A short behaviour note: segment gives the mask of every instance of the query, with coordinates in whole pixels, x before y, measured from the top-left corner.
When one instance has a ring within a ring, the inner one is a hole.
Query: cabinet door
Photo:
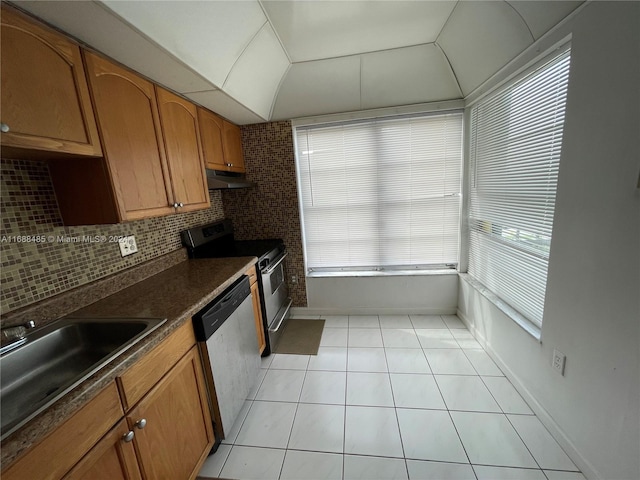
[[[102,154],[86,81],[79,47],[60,34],[37,23],[26,16],[6,6],[3,1],[2,5],[1,36],[2,51],[1,60],[1,121],[8,132],[3,132],[1,137],[3,154],[22,156],[25,150],[40,152],[40,156],[51,158],[68,154],[98,156]]]
[[[223,120],[219,117],[211,112],[202,108],[198,108],[198,118],[204,158],[206,167],[211,169],[226,171],[230,169],[225,161],[223,146]]]
[[[205,208],[209,207],[210,203],[201,148],[196,106],[169,91],[157,87],[157,96],[167,157],[175,201],[180,205],[178,211],[187,211]]]
[[[230,165],[230,171],[245,172],[245,167],[244,162],[240,127],[239,127],[224,120],[223,127],[223,139],[225,162]]]
[[[107,164],[120,214],[121,220],[130,220],[174,213],[173,198],[158,114],[154,85],[133,73],[89,52],[85,52],[87,72],[104,147]]]
[[[64,480],[139,480],[141,477],[133,444],[132,438],[124,439],[128,435],[132,434],[124,418],[108,433],[101,440],[64,478]]]
[[[197,347],[193,347],[141,401],[126,417],[129,426],[135,433],[134,441],[142,473],[145,479],[162,479],[183,480],[195,478],[200,467],[206,458],[214,442],[211,417],[207,399],[199,353]],[[144,428],[138,428],[143,418],[145,422]]]
[[[38,444],[27,450],[22,457],[2,471],[1,478],[5,480],[24,480],[28,479],[49,480],[57,480],[61,478],[88,453],[124,414],[122,409],[116,383],[112,382],[79,410]]]
[[[258,283],[256,282],[251,285],[251,291],[253,306],[254,317],[255,321],[258,347],[259,352],[261,355],[266,347],[265,330],[263,324],[263,320],[261,308],[260,303],[259,290]]]

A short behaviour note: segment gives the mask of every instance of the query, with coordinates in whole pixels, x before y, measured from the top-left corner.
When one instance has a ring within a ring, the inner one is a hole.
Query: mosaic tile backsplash
[[[292,127],[290,121],[283,121],[242,126],[242,140],[247,178],[257,183],[257,187],[246,189],[223,191],[223,200],[226,217],[233,220],[236,239],[248,239],[282,238],[288,248],[287,273],[292,300],[295,307],[307,307],[302,241],[296,180],[295,160]],[[292,276],[297,276],[298,284],[292,283]]]
[[[2,221],[0,229],[0,280],[2,289],[0,312],[5,313],[131,267],[181,248],[179,232],[184,229],[225,218],[220,191],[211,191],[211,207],[205,210],[110,225],[64,227],[62,222],[46,162],[2,159],[0,163],[0,217]],[[138,253],[122,258],[117,242],[109,242],[109,238],[133,234],[136,238]],[[41,242],[20,242],[14,237],[27,237],[33,236]],[[88,241],[89,237],[99,241]]]

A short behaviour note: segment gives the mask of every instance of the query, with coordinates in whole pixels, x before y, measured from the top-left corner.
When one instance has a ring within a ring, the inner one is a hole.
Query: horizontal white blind
[[[539,327],[542,323],[549,254],[553,223],[558,173],[561,150],[570,60],[570,52],[567,50],[529,75],[472,108],[471,120],[469,212],[470,246],[469,273]]]
[[[307,266],[309,271],[416,269],[457,263],[459,243],[459,221],[462,153],[462,113],[451,113],[416,117],[372,120],[326,126],[296,127],[297,159]]]

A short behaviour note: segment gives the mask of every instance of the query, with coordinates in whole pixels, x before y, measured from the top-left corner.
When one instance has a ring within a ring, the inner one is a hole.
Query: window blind
[[[469,213],[469,273],[512,307],[538,326],[542,324],[550,246],[551,241],[570,63],[570,52],[567,50],[509,87],[475,105],[471,112]]]
[[[296,128],[296,152],[302,213],[307,271],[379,270],[435,268],[458,263],[462,145],[462,113],[450,113],[415,117],[371,120],[339,124]]]

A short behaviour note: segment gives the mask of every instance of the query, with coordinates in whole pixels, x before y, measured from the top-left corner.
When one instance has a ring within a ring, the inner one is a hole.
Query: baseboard
[[[315,316],[322,315],[374,315],[378,314],[387,315],[408,315],[412,314],[417,315],[452,315],[456,314],[456,307],[442,308],[420,308],[422,309],[413,308],[325,308],[292,307],[291,310],[292,315],[311,315]]]
[[[552,417],[536,399],[496,352],[492,349],[491,345],[480,333],[463,313],[458,309],[456,313],[472,334],[498,366],[549,432],[587,479],[592,480],[605,480],[593,466],[579,451],[570,439]]]

